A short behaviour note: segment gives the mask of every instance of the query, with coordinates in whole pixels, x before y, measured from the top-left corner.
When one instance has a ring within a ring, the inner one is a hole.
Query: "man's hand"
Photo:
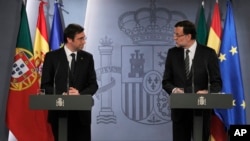
[[[175,88],[173,92],[174,93],[184,93],[184,89],[182,88]]]
[[[208,90],[200,90],[196,92],[198,93],[196,94],[208,94]]]
[[[69,90],[69,95],[80,95],[78,90],[72,87],[70,87]]]

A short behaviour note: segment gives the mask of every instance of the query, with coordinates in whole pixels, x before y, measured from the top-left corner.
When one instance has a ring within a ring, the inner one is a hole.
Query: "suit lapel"
[[[184,55],[184,50],[182,47],[179,52],[179,56],[181,57],[178,57],[182,59],[179,60],[181,65],[180,68],[182,72],[183,77],[181,78],[186,78],[185,66]]]
[[[175,64],[177,69],[174,71],[178,71],[176,73],[180,74],[181,75],[180,77],[184,83],[186,80],[185,66],[184,57],[184,49],[182,48],[177,48],[174,54],[174,58],[177,58],[175,59],[174,60],[174,64]]]
[[[79,74],[80,74],[82,69],[80,68],[82,68],[84,64],[83,65],[84,58],[83,54],[80,52],[77,53],[76,64],[75,69],[74,82],[78,79],[75,78],[78,78]]]
[[[69,63],[67,59],[66,53],[64,49],[65,48],[60,48],[60,52],[58,53],[60,53],[58,57],[60,58],[59,61],[60,59],[60,64],[61,62],[64,68],[69,68]]]
[[[197,45],[194,57],[192,67],[195,67],[193,69],[195,70],[199,68],[196,68],[196,64],[199,63],[201,63],[201,60],[204,60],[204,57],[202,53],[201,52],[201,48],[197,43]]]
[[[59,72],[63,75],[61,76],[65,76],[63,77],[68,80],[68,78],[71,84],[73,81],[73,77],[71,75],[69,68],[69,64],[66,53],[64,49],[64,47],[63,47],[59,49],[58,52],[58,56],[56,56],[58,59],[60,64],[60,68],[64,68],[63,69],[59,69]]]

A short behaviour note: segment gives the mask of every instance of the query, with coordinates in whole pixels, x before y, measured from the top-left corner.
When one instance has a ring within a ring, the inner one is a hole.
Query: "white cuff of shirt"
[[[176,86],[172,91],[172,93],[176,93],[175,92],[177,88]]]

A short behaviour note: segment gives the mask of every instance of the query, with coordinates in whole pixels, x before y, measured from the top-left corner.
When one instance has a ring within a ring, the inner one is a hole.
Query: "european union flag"
[[[61,20],[58,6],[58,2],[55,2],[54,5],[54,14],[53,19],[51,32],[50,36],[50,40],[49,42],[50,48],[51,50],[55,50],[59,48],[60,48],[60,47],[63,43],[63,32]]]
[[[239,52],[237,40],[236,31],[231,3],[230,0],[228,0],[227,3],[227,11],[223,34],[222,36],[222,40],[219,57],[220,63],[221,76],[222,78],[223,83],[222,92],[233,95],[233,107],[232,109],[224,110],[215,110],[216,113],[220,118],[223,122],[226,128],[229,129],[230,125],[235,124],[246,124],[246,117],[244,92],[242,79],[240,61]]]

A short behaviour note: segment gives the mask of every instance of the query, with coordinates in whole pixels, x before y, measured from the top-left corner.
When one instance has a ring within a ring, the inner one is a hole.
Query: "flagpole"
[[[23,2],[26,8],[27,2],[27,0],[23,0]]]

